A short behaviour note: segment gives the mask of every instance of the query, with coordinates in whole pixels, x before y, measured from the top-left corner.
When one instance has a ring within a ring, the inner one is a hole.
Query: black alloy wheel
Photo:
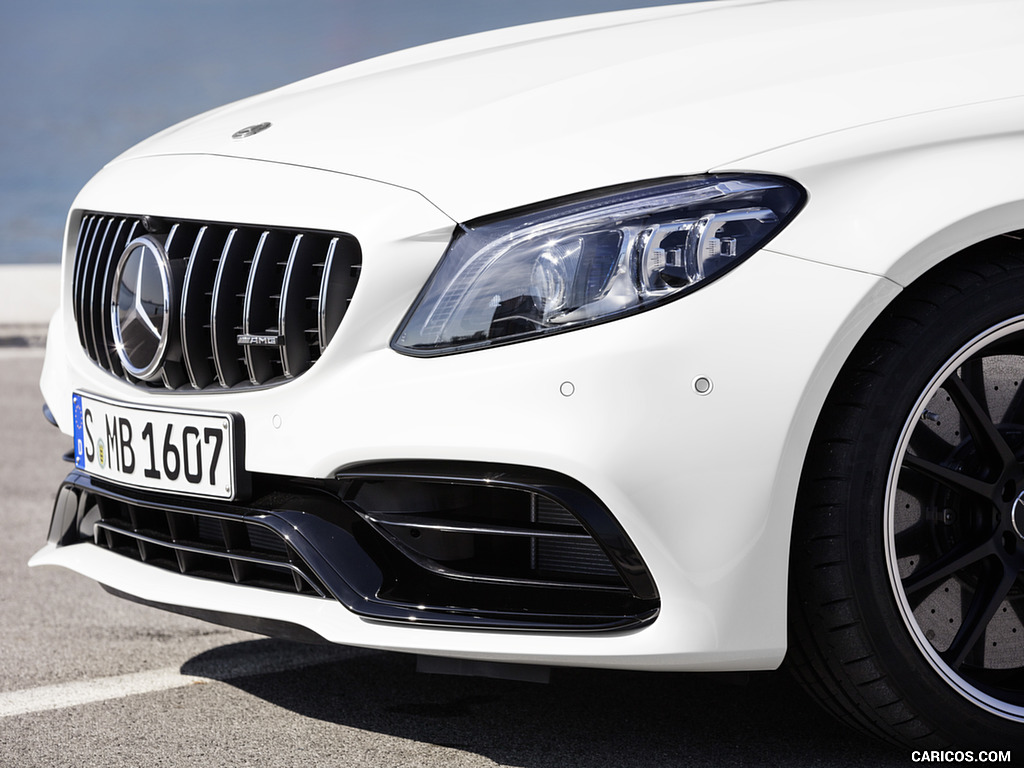
[[[964,252],[907,288],[872,326],[843,369],[822,412],[805,463],[794,524],[791,564],[791,667],[812,694],[837,716],[895,743],[916,748],[945,747],[1024,751],[1024,251],[1015,238],[1000,238]]]
[[[947,683],[980,707],[1024,723],[1024,682],[1021,678],[1024,646],[1022,570],[1024,566],[1024,409],[1024,319],[1014,319],[988,330],[947,363],[921,398],[905,428],[892,463],[886,507],[885,540],[891,586],[907,628],[923,654]]]

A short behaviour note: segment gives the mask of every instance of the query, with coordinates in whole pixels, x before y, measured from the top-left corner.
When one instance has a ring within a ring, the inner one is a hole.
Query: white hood
[[[1019,71],[1019,0],[958,2],[951,0],[790,0],[764,2],[738,0],[646,9],[549,22],[480,34],[395,53],[346,67],[228,106],[165,131],[123,155],[214,154],[298,165],[365,177],[418,191],[457,221],[589,188],[658,177],[697,173],[719,166],[766,171],[747,159],[770,149],[865,124],[1024,93]],[[270,129],[245,139],[231,138],[238,129],[267,121]],[[969,80],[958,74],[979,58],[987,77]]]

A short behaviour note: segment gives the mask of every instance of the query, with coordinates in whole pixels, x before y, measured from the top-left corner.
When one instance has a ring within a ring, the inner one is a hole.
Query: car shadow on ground
[[[285,672],[230,679],[225,682],[249,694],[306,717],[339,725],[475,753],[501,764],[535,768],[580,765],[694,766],[847,765],[907,765],[911,754],[866,738],[838,723],[816,706],[785,672],[760,673],[744,678],[696,674],[554,669],[549,684],[416,673],[415,657],[394,653],[325,647],[324,662]],[[226,661],[251,654],[309,654],[309,647],[275,640],[256,640],[213,649],[186,662],[183,674],[215,677]]]

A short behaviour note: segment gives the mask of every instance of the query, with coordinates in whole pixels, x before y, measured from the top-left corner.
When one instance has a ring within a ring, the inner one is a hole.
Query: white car
[[[408,652],[492,674],[559,665],[655,670],[769,670],[789,657],[800,679],[839,716],[890,741],[918,747],[1024,747],[1024,85],[1020,72],[1024,5],[1014,0],[734,0],[597,15],[494,31],[379,57],[225,107],[167,130],[109,163],[74,200],[66,232],[61,307],[50,326],[42,386],[51,420],[74,441],[73,469],[58,492],[48,543],[31,562],[67,567],[134,601],[268,634]]]

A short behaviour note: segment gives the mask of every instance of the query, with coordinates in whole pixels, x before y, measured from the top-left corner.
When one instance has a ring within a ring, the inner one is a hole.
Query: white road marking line
[[[184,686],[202,681],[202,678],[186,677],[175,667],[159,670],[46,686],[0,694],[0,718],[66,708],[139,694],[156,692]]]
[[[202,676],[182,674],[179,668],[175,667],[45,686],[9,692],[0,692],[0,719],[21,715],[67,708],[141,694],[158,692],[212,681],[225,681],[237,678],[275,673],[328,662],[339,658],[338,651],[313,646],[293,654],[283,654],[279,651],[256,653],[247,653],[243,656],[195,664],[202,667]]]

